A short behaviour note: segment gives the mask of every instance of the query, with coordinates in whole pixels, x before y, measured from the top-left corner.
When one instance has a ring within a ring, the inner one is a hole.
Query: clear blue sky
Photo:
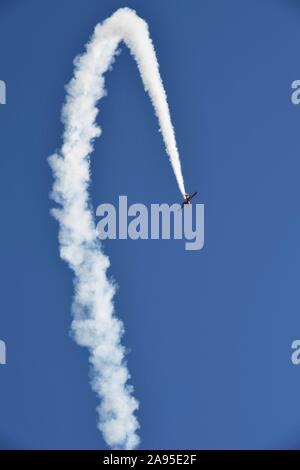
[[[57,223],[48,213],[53,204],[48,198],[53,179],[46,159],[61,143],[60,111],[65,96],[64,85],[71,79],[73,58],[82,50],[95,25],[121,6],[130,6],[148,21],[158,56],[174,122],[187,189],[199,191],[198,201],[206,205],[205,249],[198,252],[187,252],[180,241],[107,241],[104,249],[111,259],[111,272],[119,286],[115,304],[127,330],[122,342],[129,348],[128,363],[140,408],[142,448],[198,449],[261,448],[300,448],[299,369],[290,363],[291,341],[300,338],[300,260],[299,183],[300,161],[300,107],[290,104],[291,82],[300,78],[300,7],[296,1],[185,0],[146,1],[88,0],[0,0],[0,79],[7,81],[7,105],[0,107],[0,157],[1,255],[0,338],[7,342],[8,364],[0,367],[0,448],[64,448],[106,448],[96,425],[96,398],[89,385],[88,351],[77,346],[69,336],[72,274],[58,255]],[[99,122],[103,130],[92,158],[92,200],[95,208],[102,202],[116,202],[119,194],[127,194],[130,202],[178,202],[179,194],[164,149],[153,112],[130,54],[122,45],[122,52],[106,80],[108,95],[101,103]]]

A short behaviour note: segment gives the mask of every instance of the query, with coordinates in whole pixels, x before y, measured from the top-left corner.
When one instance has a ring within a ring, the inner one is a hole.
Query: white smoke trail
[[[55,178],[52,197],[61,207],[52,210],[60,225],[59,239],[61,257],[68,262],[75,275],[75,292],[72,310],[73,314],[72,330],[78,344],[89,348],[93,373],[92,386],[100,399],[98,428],[102,431],[105,440],[111,448],[133,449],[140,443],[137,433],[139,425],[135,415],[139,402],[132,396],[133,388],[127,383],[130,377],[124,358],[125,351],[120,342],[123,332],[123,323],[115,317],[113,301],[115,290],[113,283],[107,278],[106,272],[109,266],[109,258],[103,254],[97,235],[88,196],[89,174],[89,156],[93,149],[93,141],[102,132],[95,122],[98,111],[96,107],[97,101],[105,95],[104,74],[112,64],[119,41],[124,40],[136,60],[145,88],[149,94],[158,117],[166,147],[181,193],[185,193],[176,143],[165,93],[159,73],[157,60],[149,34],[147,24],[130,9],[121,8],[102,24],[98,24],[84,54],[76,58],[74,76],[67,88],[66,102],[63,108],[62,118],[65,126],[64,141],[60,152],[48,158]]]

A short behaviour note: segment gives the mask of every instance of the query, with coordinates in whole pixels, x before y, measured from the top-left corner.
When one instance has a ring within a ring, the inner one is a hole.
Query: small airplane
[[[198,192],[195,192],[191,194],[190,193],[186,193],[184,197],[184,200],[181,205],[181,209],[183,209],[185,205],[190,205],[191,203],[191,199],[198,194],[196,193]]]

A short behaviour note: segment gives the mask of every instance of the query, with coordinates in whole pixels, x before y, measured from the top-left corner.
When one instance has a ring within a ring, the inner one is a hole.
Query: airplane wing
[[[189,197],[188,201],[190,201],[193,197],[197,195],[197,191],[195,192]],[[186,200],[181,204],[181,206],[180,210],[181,210],[183,209],[185,204],[187,203]]]

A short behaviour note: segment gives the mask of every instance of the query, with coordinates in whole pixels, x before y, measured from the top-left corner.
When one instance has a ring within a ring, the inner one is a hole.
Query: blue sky
[[[187,188],[199,192],[198,202],[205,203],[205,249],[187,253],[181,241],[105,241],[104,248],[111,260],[110,273],[119,285],[115,307],[127,330],[122,342],[129,349],[128,362],[136,397],[140,400],[141,448],[162,449],[300,448],[300,409],[298,403],[300,369],[291,364],[291,342],[300,338],[299,252],[300,148],[299,137],[300,108],[291,104],[291,82],[300,78],[298,47],[300,36],[300,8],[295,1],[186,0],[146,1],[139,0],[126,2],[148,21],[158,57],[174,124]],[[7,366],[0,366],[0,447],[19,449],[69,448],[95,449],[107,448],[96,428],[96,398],[89,385],[88,352],[75,344],[69,334],[73,275],[58,255],[57,222],[50,216],[52,176],[46,159],[61,143],[60,111],[65,95],[64,86],[72,77],[72,60],[82,50],[96,24],[125,3],[116,1],[47,0],[0,0],[0,78],[7,83],[7,106],[0,106],[0,155],[1,254],[0,339],[7,341]],[[127,194],[130,202],[177,202],[180,198],[152,109],[128,50],[122,45],[122,52],[106,79],[107,97],[101,102],[98,122],[103,130],[92,158],[92,202],[95,208],[102,202],[116,203],[119,194]]]

